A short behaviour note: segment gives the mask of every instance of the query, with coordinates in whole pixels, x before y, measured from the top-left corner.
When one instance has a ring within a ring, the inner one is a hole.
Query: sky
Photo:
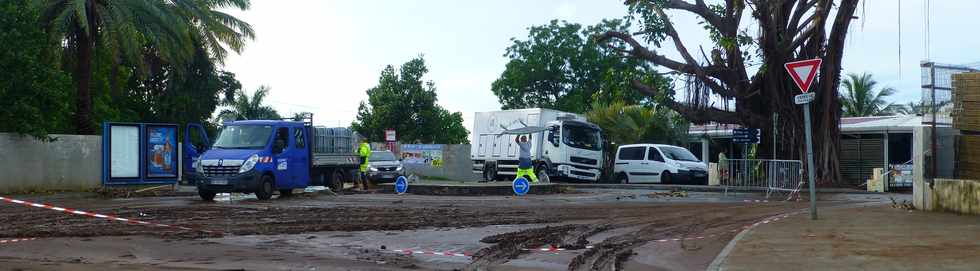
[[[249,93],[264,84],[272,88],[267,102],[284,115],[303,111],[314,112],[316,125],[347,126],[355,119],[359,103],[367,99],[366,90],[376,85],[382,69],[388,65],[397,66],[422,54],[430,71],[424,79],[435,82],[439,104],[450,111],[463,113],[465,127],[471,130],[474,112],[499,110],[500,104],[489,88],[503,71],[508,59],[502,55],[512,43],[511,38],[526,39],[528,26],[545,24],[554,19],[594,26],[603,19],[622,18],[627,11],[621,0],[460,1],[456,0],[356,0],[340,1],[312,0],[252,0],[251,10],[229,12],[253,25],[256,35],[241,54],[232,54],[226,60],[224,69],[234,73]],[[894,87],[898,92],[889,100],[900,103],[920,100],[920,62],[927,58],[943,64],[980,64],[980,36],[973,33],[980,25],[975,12],[980,9],[980,0],[936,0],[929,4],[929,51],[925,50],[925,0],[868,0],[859,6],[848,37],[843,64],[843,72],[871,72],[881,86]],[[696,18],[681,12],[671,12],[671,16],[688,48],[710,45]],[[670,57],[678,56],[672,47],[666,44],[659,52]]]

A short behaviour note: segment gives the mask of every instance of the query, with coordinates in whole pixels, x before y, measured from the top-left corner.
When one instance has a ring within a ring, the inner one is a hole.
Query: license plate
[[[386,174],[382,175],[382,178],[394,178],[394,175],[392,174]]]
[[[228,183],[228,181],[224,179],[215,179],[217,180],[212,180],[211,179],[210,184],[215,185],[227,185]]]
[[[707,174],[703,173],[695,173],[694,175],[697,177],[703,177]]]

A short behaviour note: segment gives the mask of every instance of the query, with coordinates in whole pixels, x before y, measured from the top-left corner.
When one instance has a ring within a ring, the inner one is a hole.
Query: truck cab
[[[287,195],[295,188],[305,188],[309,183],[310,153],[309,140],[309,130],[303,122],[266,120],[247,120],[241,121],[226,122],[214,142],[211,149],[202,154],[194,165],[195,169],[202,177],[197,184],[199,193],[204,200],[212,200],[216,193],[231,192],[255,193],[259,199],[269,199],[275,190]]]
[[[595,182],[600,178],[602,161],[602,148],[601,131],[597,125],[585,122],[572,120],[561,120],[548,123],[548,130],[544,132],[545,135],[541,150],[541,162],[547,165],[546,175]]]

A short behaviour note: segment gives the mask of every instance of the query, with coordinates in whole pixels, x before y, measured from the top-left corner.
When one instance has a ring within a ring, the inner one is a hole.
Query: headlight
[[[369,171],[376,172],[378,171],[378,169],[374,167],[369,167]]]
[[[239,173],[244,173],[249,171],[253,169],[257,162],[258,162],[259,158],[257,154],[254,154],[248,158],[242,165],[240,168]]]
[[[398,166],[396,169],[396,171],[402,171],[403,169],[403,167],[402,166]]]
[[[198,174],[199,173],[203,173],[203,167],[201,163],[200,159],[194,161],[192,166]]]

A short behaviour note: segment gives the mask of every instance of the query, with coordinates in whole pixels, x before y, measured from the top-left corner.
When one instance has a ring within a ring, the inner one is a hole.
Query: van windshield
[[[562,126],[562,134],[563,142],[567,145],[576,148],[591,150],[601,150],[601,141],[599,135],[599,130],[581,125],[569,125],[567,124]]]
[[[700,160],[696,157],[689,151],[687,149],[676,147],[661,146],[659,148],[664,154],[668,159],[680,161],[700,162]]]
[[[265,147],[273,131],[272,126],[244,125],[231,125],[224,127],[217,138],[213,147],[225,149],[261,149]]]

